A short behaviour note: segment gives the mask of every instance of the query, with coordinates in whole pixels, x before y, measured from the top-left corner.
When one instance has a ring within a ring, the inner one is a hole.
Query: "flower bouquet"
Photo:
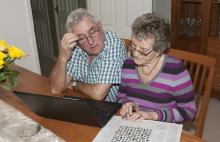
[[[21,50],[16,47],[17,46],[12,45],[12,46],[7,43],[6,41],[2,40],[0,40],[0,87],[6,90],[10,90],[17,85],[18,73],[19,75],[18,71],[14,70],[13,70],[10,68],[12,63],[17,59],[19,59],[25,56],[25,53]]]

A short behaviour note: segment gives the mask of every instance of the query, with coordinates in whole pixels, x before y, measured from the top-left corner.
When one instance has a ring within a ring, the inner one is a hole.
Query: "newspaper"
[[[130,121],[122,119],[121,118],[120,116],[113,116],[113,117],[100,131],[93,141],[94,142],[179,142],[180,140],[182,129],[183,126],[181,124],[169,123],[154,121],[148,120],[134,121]]]
[[[9,105],[0,99],[0,142],[65,142],[64,140],[53,133],[28,117],[18,110]]]

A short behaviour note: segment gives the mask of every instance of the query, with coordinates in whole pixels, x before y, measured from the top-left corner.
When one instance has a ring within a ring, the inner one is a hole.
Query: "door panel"
[[[82,7],[82,8],[86,8],[86,0],[53,0],[54,8],[54,15],[56,23],[57,38],[58,44],[59,42],[66,31],[66,24],[67,16],[68,16],[70,12],[77,8]]]
[[[130,38],[131,32],[131,25],[135,18],[143,14],[143,13],[152,12],[152,0],[87,0],[87,7],[89,11],[90,11],[97,16],[100,20],[105,30],[110,30],[116,32],[120,37],[125,38]]]
[[[31,2],[35,32],[36,37],[39,56],[40,64],[42,75],[47,76],[48,76],[54,64],[59,53],[58,49],[58,45],[63,35],[66,31],[65,22],[66,24],[66,19],[68,15],[72,10],[77,8],[78,7],[82,7],[86,8],[86,0],[31,0]]]
[[[50,25],[48,15],[47,1],[43,0],[32,0],[31,2],[33,17],[34,24],[36,37],[38,50],[39,55],[47,56],[48,57],[53,58],[53,48],[50,47],[52,47],[51,36]]]
[[[54,0],[54,13],[56,24],[57,38],[58,42],[58,44],[63,35],[66,31],[66,19],[68,15],[72,10],[77,8],[77,1],[75,0]]]

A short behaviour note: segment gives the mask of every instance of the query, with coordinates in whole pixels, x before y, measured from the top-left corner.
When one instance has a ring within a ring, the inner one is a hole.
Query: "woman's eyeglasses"
[[[89,38],[92,38],[93,39],[97,37],[99,33],[99,27],[97,27],[99,26],[95,27],[90,30],[85,34],[82,34],[77,37],[79,37],[78,41],[77,41],[79,45],[84,45],[88,43]]]
[[[139,50],[135,49],[138,48],[132,45],[128,47],[130,48],[129,49],[133,52],[136,51],[137,52],[141,55],[143,56],[147,56],[153,51],[155,51],[153,49],[151,50],[150,51],[145,49],[146,48],[140,48]]]

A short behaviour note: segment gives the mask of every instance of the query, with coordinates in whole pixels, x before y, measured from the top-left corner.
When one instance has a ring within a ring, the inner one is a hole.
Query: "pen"
[[[138,112],[139,110],[139,106],[136,104],[135,103],[132,107],[132,112]]]
[[[132,112],[138,112],[139,110],[139,106],[136,104],[135,103],[132,107]],[[122,117],[123,119],[129,116],[129,114],[130,113],[126,112],[125,113]]]

